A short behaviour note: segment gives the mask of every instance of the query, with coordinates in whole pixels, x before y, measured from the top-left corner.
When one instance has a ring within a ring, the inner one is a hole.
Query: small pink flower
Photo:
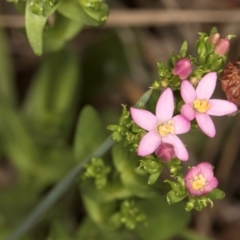
[[[156,156],[157,156],[163,160],[165,162],[167,162],[171,160],[176,157],[175,151],[174,150],[174,146],[171,144],[167,143],[164,143],[160,144],[160,145],[155,152]]]
[[[138,156],[146,156],[152,154],[158,148],[161,143],[168,143],[173,145],[176,156],[180,159],[184,161],[188,160],[188,153],[184,145],[180,139],[175,135],[188,132],[190,129],[190,122],[186,120],[183,116],[179,115],[173,117],[174,107],[174,99],[172,90],[168,87],[161,95],[158,100],[156,107],[156,115],[146,110],[134,108],[130,108],[131,115],[135,123],[142,128],[149,132],[145,135],[144,135],[139,144],[138,151]]]
[[[183,58],[177,61],[176,61],[173,71],[172,69],[172,73],[175,75],[178,75],[181,80],[183,80],[187,78],[192,71],[192,67],[191,62],[188,58]]]
[[[224,56],[229,50],[230,46],[230,41],[226,38],[220,38],[216,44],[215,47],[214,52],[220,56]]]
[[[214,137],[216,133],[215,127],[213,122],[209,115],[217,116],[221,116],[233,113],[237,111],[237,106],[229,101],[216,99],[210,99],[214,91],[216,86],[217,76],[216,72],[210,72],[203,77],[200,81],[196,89],[192,85],[189,81],[182,81],[181,86],[181,95],[183,99],[186,104],[181,107],[181,113],[184,117],[190,121],[195,118],[200,128],[204,133],[210,137]]]
[[[195,196],[199,196],[204,195],[208,193],[218,186],[218,181],[214,176],[212,166],[207,162],[202,162],[196,166],[189,169],[184,179],[187,190],[191,195]]]

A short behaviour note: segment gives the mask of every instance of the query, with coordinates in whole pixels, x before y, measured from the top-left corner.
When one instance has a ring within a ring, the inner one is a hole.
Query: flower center
[[[193,102],[193,107],[195,110],[196,111],[200,113],[205,113],[210,107],[210,105],[207,100],[203,99],[198,99]]]
[[[192,187],[196,190],[201,190],[205,187],[206,183],[206,179],[202,174],[198,174],[200,175],[194,176],[194,179],[192,183]]]
[[[164,137],[165,136],[170,133],[173,134],[174,134],[174,125],[173,127],[174,122],[173,120],[169,120],[169,121],[165,123],[160,123],[162,124],[158,125],[157,130],[160,135]]]

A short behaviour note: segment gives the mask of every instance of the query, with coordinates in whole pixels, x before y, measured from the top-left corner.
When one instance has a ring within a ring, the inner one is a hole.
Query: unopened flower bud
[[[157,156],[163,160],[165,162],[169,161],[174,158],[176,157],[173,145],[168,143],[162,143],[157,149],[155,152],[156,156]]]
[[[142,167],[145,171],[146,172],[149,174],[153,174],[161,171],[162,169],[162,164],[158,161],[151,159],[146,159],[144,160],[140,160],[140,167]]]
[[[196,87],[200,79],[199,79],[196,77],[192,77],[190,80],[191,84],[195,87]]]
[[[220,56],[224,56],[229,50],[230,45],[230,41],[226,38],[223,38],[219,39],[215,46],[214,52]]]
[[[175,63],[174,70],[173,68],[172,72],[174,75],[178,75],[181,80],[185,80],[189,75],[192,71],[192,67],[191,62],[188,58],[183,58],[179,60]]]
[[[209,40],[209,42],[215,45],[218,41],[220,38],[220,34],[218,33],[214,33],[214,34],[210,36],[208,40]]]

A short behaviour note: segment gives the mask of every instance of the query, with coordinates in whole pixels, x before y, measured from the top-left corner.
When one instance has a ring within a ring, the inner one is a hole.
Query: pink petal
[[[156,106],[156,115],[158,119],[160,122],[164,122],[170,120],[172,117],[174,109],[174,99],[172,90],[169,88],[167,88],[160,96]]]
[[[194,178],[194,176],[196,176],[200,174],[201,172],[199,168],[195,166],[194,166],[190,168],[185,176],[185,180],[188,182],[189,182],[193,183],[192,182]]]
[[[182,134],[188,132],[190,129],[190,122],[185,118],[181,115],[178,115],[172,118],[172,119],[174,122],[174,133],[177,134]]]
[[[130,112],[133,119],[136,124],[142,128],[148,131],[154,130],[156,127],[158,123],[158,120],[156,116],[150,112],[146,110],[134,108],[132,108],[134,107],[130,108]]]
[[[141,140],[139,144],[138,151],[138,155],[141,156],[146,156],[151,154],[157,149],[161,142],[161,136],[155,131],[151,131],[144,135],[144,136]]]
[[[167,136],[163,137],[162,138],[162,142],[172,144],[174,146],[174,150],[177,158],[178,158],[183,161],[187,161],[189,156],[186,148],[180,139],[175,135],[168,134]]]
[[[233,113],[237,111],[238,110],[237,106],[233,103],[230,102],[226,100],[212,99],[210,99],[209,102],[210,106],[211,106],[209,110],[208,109],[207,114],[215,116],[221,116]]]
[[[217,73],[215,72],[211,72],[207,74],[206,74],[200,81],[196,89],[197,97],[199,99],[204,99],[208,100],[212,95],[215,89],[217,80]]]
[[[190,121],[192,121],[195,117],[196,113],[195,115],[195,111],[191,105],[192,104],[186,104],[184,105],[183,105],[181,109],[181,113],[184,117]]]
[[[213,177],[210,182],[208,182],[203,191],[203,194],[207,194],[208,193],[218,186],[218,182],[217,178]]]
[[[181,87],[181,95],[185,103],[191,103],[195,100],[197,95],[196,96],[196,92],[194,88],[190,82],[186,80],[184,80],[183,82],[182,80]]]
[[[208,136],[212,138],[215,136],[216,132],[214,124],[212,120],[209,116],[208,114],[202,113],[196,113],[196,120],[201,130]]]
[[[213,173],[213,169],[211,164],[207,162],[203,162],[199,164],[198,163],[197,168],[199,168],[204,177],[207,179],[207,182],[211,181],[214,175]]]

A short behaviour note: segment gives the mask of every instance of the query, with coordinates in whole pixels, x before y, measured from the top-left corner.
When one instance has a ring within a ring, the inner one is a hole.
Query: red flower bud
[[[192,67],[191,62],[188,58],[183,58],[177,61],[176,61],[173,71],[172,69],[172,73],[175,75],[178,75],[181,80],[185,80],[189,75],[192,71]]]
[[[161,144],[157,149],[155,152],[156,156],[157,156],[163,160],[165,162],[169,161],[174,158],[176,157],[173,145],[168,143],[161,143]]]
[[[229,50],[230,46],[230,41],[226,38],[223,38],[219,39],[215,46],[214,52],[220,56],[224,56]]]

